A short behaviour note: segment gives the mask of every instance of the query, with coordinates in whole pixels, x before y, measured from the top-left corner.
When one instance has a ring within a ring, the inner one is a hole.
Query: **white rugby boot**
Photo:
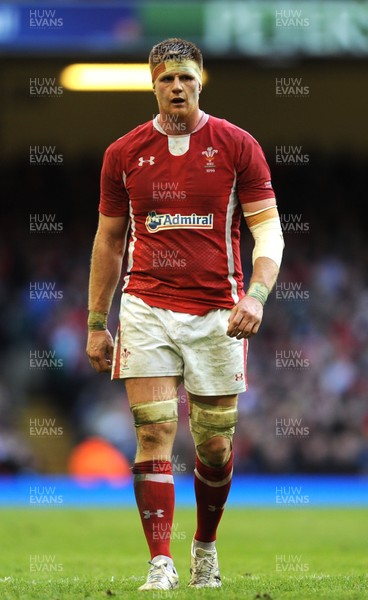
[[[194,539],[191,548],[191,559],[190,572],[191,576],[189,584],[189,587],[202,588],[216,588],[221,587],[222,584],[220,575],[216,548],[210,551],[195,547]]]
[[[168,560],[161,556],[157,556],[152,559],[152,561],[148,561],[151,566],[150,567],[146,582],[138,588],[139,591],[160,590],[171,590],[179,587],[179,580],[177,572],[174,566]]]

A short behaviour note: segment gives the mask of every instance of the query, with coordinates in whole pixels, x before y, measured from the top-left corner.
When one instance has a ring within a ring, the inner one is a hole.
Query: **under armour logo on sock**
[[[215,512],[217,510],[224,510],[225,506],[225,505],[218,507],[217,507],[213,505],[208,505],[208,510],[212,512]]]
[[[163,518],[164,516],[164,511],[163,509],[159,509],[156,511],[143,510],[143,517],[144,519],[148,519],[152,516],[155,515],[159,518]]]

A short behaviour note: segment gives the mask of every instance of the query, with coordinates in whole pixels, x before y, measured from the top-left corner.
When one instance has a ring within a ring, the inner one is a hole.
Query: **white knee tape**
[[[135,404],[131,406],[131,411],[133,415],[135,427],[139,427],[143,425],[159,423],[178,422],[178,397],[169,400],[155,401]]]
[[[196,447],[215,436],[219,436],[224,437],[232,441],[238,416],[237,406],[214,406],[194,401],[190,401],[190,430]]]

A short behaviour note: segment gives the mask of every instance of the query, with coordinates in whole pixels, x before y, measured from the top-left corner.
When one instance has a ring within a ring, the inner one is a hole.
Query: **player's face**
[[[188,117],[198,109],[199,95],[201,88],[200,84],[196,78],[192,75],[181,71],[175,73],[163,74],[156,79],[154,92],[157,99],[160,111],[169,115],[176,115],[180,118],[184,118]]]

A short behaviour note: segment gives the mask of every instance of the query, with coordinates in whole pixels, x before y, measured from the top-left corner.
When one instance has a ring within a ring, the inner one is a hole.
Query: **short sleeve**
[[[100,195],[99,212],[107,216],[126,216],[129,212],[129,197],[124,184],[122,169],[118,164],[117,155],[117,150],[110,147],[105,151],[101,172],[100,183]]]
[[[241,148],[238,154],[237,175],[237,192],[239,200],[241,204],[249,203],[275,197],[275,193],[272,187],[270,170],[261,146],[251,135],[245,132],[241,143]]]

